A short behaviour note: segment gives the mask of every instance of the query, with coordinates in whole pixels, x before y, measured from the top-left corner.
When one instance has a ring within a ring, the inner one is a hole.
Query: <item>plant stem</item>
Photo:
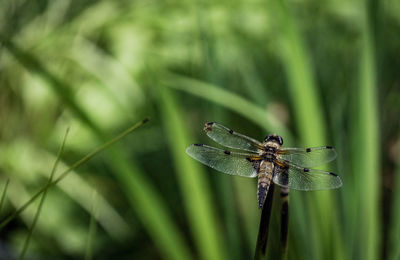
[[[12,214],[0,223],[0,230],[5,227],[8,223],[16,217],[22,212],[35,200],[45,191],[50,187],[55,185],[65,177],[67,176],[67,174],[74,170],[86,162],[94,156],[108,147],[121,139],[145,123],[150,119],[146,118],[145,119],[137,123],[126,130],[117,136],[102,145],[75,163],[68,169],[62,173],[61,173],[59,177],[53,181],[47,184],[43,187],[24,204],[17,210]]]
[[[271,182],[268,193],[267,194],[266,200],[263,207],[261,215],[259,230],[256,247],[254,259],[262,259],[265,257],[266,253],[267,244],[269,227],[269,222],[271,214],[272,205],[274,189],[274,184]]]
[[[282,201],[281,214],[281,258],[282,260],[287,259],[288,238],[289,218],[289,208],[288,204],[289,198],[289,189],[287,188],[281,188],[281,197]]]
[[[6,183],[5,183],[3,191],[0,202],[0,212],[1,212],[3,205],[5,201],[5,197],[7,192],[7,190],[9,183],[9,179],[7,179]]]
[[[94,192],[92,201],[93,201],[92,205],[90,222],[86,248],[85,256],[85,260],[89,260],[93,259],[93,246],[95,235],[97,230],[97,226],[96,219],[98,212],[98,199],[97,194],[98,193]]]
[[[43,193],[36,213],[33,221],[29,230],[28,234],[26,238],[21,252],[19,258],[20,260],[24,259],[27,250],[35,227],[40,215],[47,192],[47,188]],[[58,152],[58,154],[49,177],[47,187],[51,187],[49,186],[48,186],[52,181],[59,162],[64,151],[65,145],[69,130],[69,128],[67,128],[62,144]]]

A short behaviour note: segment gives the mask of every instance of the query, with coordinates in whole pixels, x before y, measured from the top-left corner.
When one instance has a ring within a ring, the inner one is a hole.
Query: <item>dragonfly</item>
[[[196,160],[216,170],[226,174],[253,178],[258,177],[257,195],[259,208],[263,207],[271,182],[281,186],[281,191],[288,193],[290,189],[309,191],[310,190],[322,190],[338,188],[342,186],[342,182],[339,176],[335,173],[311,168],[330,162],[335,159],[337,155],[335,149],[331,146],[326,146],[307,148],[282,148],[283,140],[281,136],[274,134],[270,134],[265,137],[263,143],[252,138],[234,131],[220,124],[213,122],[209,122],[205,124],[204,129],[207,135],[213,140],[223,146],[234,149],[239,151],[225,150],[202,144],[193,144],[187,147],[186,153]]]

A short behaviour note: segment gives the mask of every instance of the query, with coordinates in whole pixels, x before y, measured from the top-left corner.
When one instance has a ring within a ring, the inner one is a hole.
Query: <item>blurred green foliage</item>
[[[303,147],[333,145],[339,156],[329,167],[341,176],[344,186],[336,191],[290,192],[289,259],[398,259],[400,235],[400,119],[400,2],[395,0],[319,1],[298,0],[234,1],[147,1],[5,0],[0,3],[0,182],[1,195],[0,219],[11,214],[46,184],[67,126],[72,127],[56,175],[124,129],[150,115],[151,121],[71,174],[48,192],[25,254],[25,259],[111,259],[247,259],[252,257],[256,240],[260,213],[257,207],[255,180],[218,174],[185,155],[185,147],[192,143],[213,143],[202,132],[203,122],[216,121],[237,131],[261,140],[269,133],[281,134],[286,145]],[[0,231],[0,259],[18,258],[39,206],[37,201]],[[279,257],[279,196],[275,196],[268,248],[270,260]]]

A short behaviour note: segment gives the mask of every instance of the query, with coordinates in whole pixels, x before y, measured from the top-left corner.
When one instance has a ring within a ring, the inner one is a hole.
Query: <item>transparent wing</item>
[[[275,167],[273,179],[274,183],[284,187],[297,190],[321,190],[338,188],[342,186],[342,182],[339,176],[333,173],[320,170],[311,169],[298,167],[299,166],[285,164],[287,165]]]
[[[335,149],[330,146],[322,146],[324,147],[304,148],[283,148],[278,150],[278,158],[296,165],[302,167],[309,168],[324,164],[329,162],[335,159],[337,155]]]
[[[253,154],[237,153],[223,150],[205,145],[199,144],[196,144],[188,146],[185,152],[193,158],[206,165],[217,170],[227,174],[248,177],[257,177],[257,164],[256,160],[262,159],[257,155]]]
[[[235,149],[239,149],[254,152],[258,152],[259,149],[263,149],[262,144],[258,141],[254,139],[236,132],[224,126],[214,122],[210,122],[205,124],[204,130],[205,130],[207,135],[216,142],[224,146]]]

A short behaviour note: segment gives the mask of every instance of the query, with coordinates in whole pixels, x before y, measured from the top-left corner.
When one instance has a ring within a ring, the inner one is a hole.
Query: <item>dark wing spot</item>
[[[338,175],[334,173],[330,172],[329,173],[329,174],[334,176],[337,177]]]
[[[306,151],[307,152],[311,152],[311,148],[307,148]]]
[[[333,149],[333,147],[331,146],[326,146],[327,149]]]
[[[232,154],[231,153],[230,151],[226,150],[223,152],[228,155]]]
[[[250,162],[254,161],[250,158],[245,158]]]
[[[194,144],[194,146],[203,146],[203,144]]]
[[[303,172],[309,172],[311,170],[307,168],[302,169],[305,171]]]
[[[230,129],[229,132],[231,134],[233,134],[233,130]]]

